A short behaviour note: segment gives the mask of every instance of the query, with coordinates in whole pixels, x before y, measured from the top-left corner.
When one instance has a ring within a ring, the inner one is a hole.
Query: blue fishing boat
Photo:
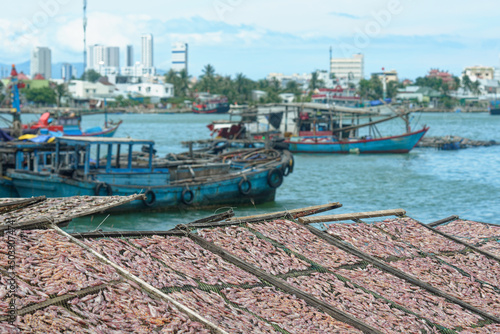
[[[407,133],[401,135],[395,136],[375,138],[365,138],[340,140],[333,135],[293,137],[286,141],[289,145],[289,151],[296,153],[407,153],[416,146],[428,130],[428,126],[418,131]]]
[[[132,202],[117,210],[124,211],[160,211],[180,209],[219,207],[225,205],[260,203],[274,200],[276,189],[283,183],[283,178],[293,170],[293,157],[288,151],[270,154],[262,153],[254,154],[243,153],[194,159],[188,155],[178,158],[174,155],[168,155],[164,160],[155,157],[154,142],[149,140],[140,140],[120,138],[80,137],[60,137],[55,140],[55,148],[52,152],[48,151],[35,150],[26,157],[20,151],[16,159],[16,167],[8,170],[6,174],[21,197],[41,196],[54,197],[65,197],[79,195],[98,196],[144,194],[144,200]],[[28,158],[32,162],[29,169],[21,165]],[[138,153],[133,148],[141,148]]]

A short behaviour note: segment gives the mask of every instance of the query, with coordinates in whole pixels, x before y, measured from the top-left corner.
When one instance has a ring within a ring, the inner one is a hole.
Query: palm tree
[[[65,97],[69,96],[69,92],[67,90],[66,84],[64,83],[60,83],[62,84],[55,84],[53,87],[56,97],[57,108],[58,107],[60,107],[62,98]]]
[[[210,64],[208,64],[204,67],[203,72],[203,77],[207,77],[212,78],[215,76],[215,68]]]
[[[472,92],[472,82],[469,76],[468,75],[464,75],[462,79],[462,84],[463,88],[467,91]]]
[[[187,72],[186,69],[184,69],[180,71],[178,76],[179,78],[179,85],[180,93],[183,95],[180,95],[184,97],[188,95],[189,87],[190,77]]]
[[[315,70],[315,72],[312,72],[311,79],[309,85],[310,90],[314,91],[314,90],[318,88],[318,74]]]

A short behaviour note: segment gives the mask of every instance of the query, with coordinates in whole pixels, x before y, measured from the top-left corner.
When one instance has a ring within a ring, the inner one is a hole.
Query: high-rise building
[[[40,74],[46,79],[51,79],[51,50],[47,47],[35,47],[32,52],[31,57],[30,72],[32,79],[35,75]]]
[[[120,52],[119,47],[106,47],[105,52],[106,59],[105,62],[105,66],[110,67],[115,67],[119,68],[120,66]]]
[[[144,67],[149,68],[154,66],[153,55],[153,35],[151,34],[145,34],[141,36],[141,63]]]
[[[183,70],[188,71],[188,44],[186,43],[177,42],[177,43],[172,44],[172,64],[171,68],[177,73],[181,72]]]
[[[335,78],[344,81],[359,81],[364,78],[364,56],[361,54],[356,54],[349,58],[331,58],[331,74],[335,75]]]
[[[107,47],[102,45],[96,44],[88,47],[87,58],[87,70],[89,69],[93,69],[97,71],[98,71],[100,66],[105,66],[105,65],[108,60],[107,53],[106,51]]]
[[[134,64],[133,47],[132,45],[128,45],[127,44],[126,49],[125,66],[128,67],[133,66]]]
[[[61,78],[66,82],[70,81],[73,77],[77,77],[76,69],[72,64],[68,63],[63,63],[61,69]]]

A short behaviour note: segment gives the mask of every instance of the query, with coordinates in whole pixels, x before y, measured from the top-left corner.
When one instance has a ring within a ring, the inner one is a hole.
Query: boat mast
[[[84,35],[83,40],[84,44],[83,61],[84,59],[83,65],[84,63],[83,70],[83,81],[86,81],[86,74],[87,60],[87,56],[86,37],[87,17],[86,14],[87,0],[83,0],[83,29]]]

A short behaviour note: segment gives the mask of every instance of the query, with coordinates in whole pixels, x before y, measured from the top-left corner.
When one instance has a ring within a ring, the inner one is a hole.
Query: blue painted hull
[[[380,138],[375,139],[348,141],[334,141],[329,137],[296,138],[298,139],[286,141],[289,145],[289,151],[293,153],[407,153],[415,147],[428,130],[427,127],[422,130],[398,136]]]
[[[261,203],[274,200],[276,188],[270,186],[268,179],[269,169],[244,174],[251,185],[251,191],[247,194],[243,194],[240,190],[241,175],[228,178],[224,180],[209,182],[189,184],[189,187],[181,185],[149,186],[142,186],[122,184],[108,184],[111,190],[110,192],[102,192],[96,193],[96,188],[101,181],[81,181],[52,174],[44,175],[14,171],[9,171],[9,176],[12,177],[13,183],[20,196],[26,198],[34,196],[63,197],[87,195],[91,196],[98,195],[117,195],[126,196],[139,193],[148,193],[151,200],[151,193],[154,193],[154,203],[145,203],[145,201],[135,201],[115,209],[113,211],[163,211],[183,209],[194,209],[216,207],[223,205],[246,204]],[[190,196],[191,192],[193,196],[186,201],[186,194]],[[275,168],[281,169],[282,165]]]
[[[19,197],[19,195],[13,184],[12,180],[9,178],[4,177],[0,177],[0,198],[15,198]]]

